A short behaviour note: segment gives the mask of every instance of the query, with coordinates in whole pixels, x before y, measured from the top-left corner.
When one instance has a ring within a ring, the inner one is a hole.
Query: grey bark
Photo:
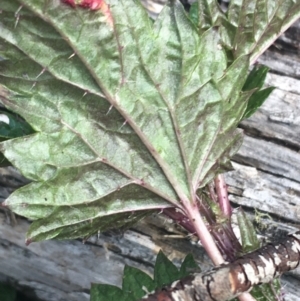
[[[26,248],[24,241],[29,222],[17,216],[17,224],[13,226],[12,214],[3,210],[0,214],[0,279],[11,282],[16,286],[26,290],[27,294],[46,301],[82,301],[89,300],[90,283],[98,282],[116,285],[120,285],[122,280],[122,271],[125,264],[137,267],[152,274],[156,255],[161,248],[177,266],[187,253],[193,253],[203,270],[209,269],[211,264],[195,238],[187,237],[186,233],[160,215],[153,216],[142,221],[129,231],[122,233],[107,233],[90,239],[84,244],[79,241],[50,241],[35,243]],[[300,68],[300,22],[298,22],[258,61],[271,67],[267,83],[277,88],[258,112],[240,125],[245,130],[245,141],[240,151],[233,159],[234,170],[226,174],[226,179],[230,193],[230,199],[234,207],[243,206],[255,222],[263,240],[268,241],[296,230],[300,223]],[[0,169],[0,200],[4,200],[13,189],[26,182],[14,169]],[[286,301],[300,300],[300,269],[286,274],[282,279]],[[255,209],[270,215],[264,216],[256,214]]]
[[[262,248],[251,253],[247,254],[231,263],[224,264],[207,272],[201,273],[195,273],[174,282],[170,285],[149,294],[139,301],[150,301],[228,301],[238,296],[242,293],[250,291],[254,285],[270,282],[275,277],[298,266],[300,261],[300,231],[295,234],[289,236],[277,243],[272,243]]]

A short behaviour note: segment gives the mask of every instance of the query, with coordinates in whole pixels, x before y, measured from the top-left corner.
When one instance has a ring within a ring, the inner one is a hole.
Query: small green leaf
[[[92,284],[90,294],[90,301],[135,301],[138,299],[135,299],[132,295],[125,292],[121,289],[115,286],[104,284]]]
[[[244,212],[241,207],[237,212],[237,216],[238,224],[241,234],[242,246],[243,254],[251,252],[259,248],[260,246],[259,240],[257,238],[256,232],[254,227],[252,223]]]
[[[269,70],[269,68],[264,66],[258,66],[258,65],[253,68],[249,74],[243,87],[243,91],[249,91],[254,89],[256,90],[249,98],[246,110],[242,119],[244,119],[248,118],[256,112],[257,110],[264,102],[275,88],[274,87],[270,87],[262,89],[261,88],[263,87],[267,73]]]
[[[28,135],[34,133],[34,131],[28,123],[19,116],[0,109],[0,141],[5,141],[5,140],[23,136]],[[0,167],[4,167],[12,165],[11,164],[4,156],[1,152],[0,155]]]
[[[255,65],[247,77],[245,84],[244,82],[243,91],[245,91],[255,89],[259,90],[260,89],[263,87],[269,68],[265,66]]]
[[[20,117],[14,114],[12,114],[6,111],[0,110],[0,139],[4,140],[5,139],[9,139],[23,136],[28,135],[34,133],[34,132],[30,125],[26,122]]]
[[[283,300],[280,297],[282,293],[281,285],[279,279],[274,279],[271,283],[263,284],[259,286],[254,287],[251,291],[251,295],[257,300],[262,301],[270,301]]]
[[[199,3],[196,2],[192,3],[189,11],[189,16],[191,20],[194,24],[196,26],[198,26],[199,19],[198,8],[198,4]]]
[[[166,257],[162,251],[160,251],[157,256],[154,271],[154,278],[155,284],[157,288],[162,287],[173,282],[174,281],[179,279],[179,272],[175,265]]]
[[[248,102],[247,108],[244,114],[243,119],[249,118],[251,116],[256,112],[258,108],[262,105],[272,92],[275,88],[276,87],[269,87],[258,91],[254,92],[249,99]]]
[[[179,275],[179,277],[180,279],[189,275],[189,274],[197,272],[197,273],[201,272],[201,270],[199,266],[195,261],[192,254],[188,254],[185,258],[180,268]]]
[[[152,291],[156,288],[155,283],[151,277],[145,273],[138,269],[129,266],[125,266],[124,271],[122,287],[123,291],[127,293],[132,295],[134,300],[137,300],[144,296],[147,292],[151,292]]]

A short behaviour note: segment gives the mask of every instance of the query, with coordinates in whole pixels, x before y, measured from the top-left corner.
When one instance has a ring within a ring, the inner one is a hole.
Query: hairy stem
[[[225,180],[223,174],[218,174],[220,175],[217,175],[214,181],[215,182],[215,186],[218,198],[218,200],[220,208],[225,216],[227,217],[231,217],[232,211],[231,206],[229,202],[227,190],[227,186],[225,182]]]
[[[236,259],[237,255],[238,254],[242,251],[242,247],[235,235],[231,226],[230,221],[226,221],[226,222],[218,225],[212,226],[211,232],[216,242],[219,249],[223,255],[226,261],[232,262]]]
[[[184,204],[184,205],[188,217],[192,223],[199,238],[203,246],[214,264],[215,265],[217,266],[225,262],[224,261],[224,260],[212,237],[201,216],[197,204],[188,202]]]
[[[188,217],[193,224],[196,232],[200,240],[208,255],[216,266],[220,265],[225,262],[216,244],[204,222],[199,211],[197,204],[189,203],[183,203]],[[243,293],[238,297],[240,301],[256,301],[249,293]]]

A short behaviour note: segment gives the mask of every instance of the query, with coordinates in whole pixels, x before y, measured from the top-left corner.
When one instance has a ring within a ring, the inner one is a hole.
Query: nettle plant
[[[227,11],[223,12],[216,1],[198,0],[187,14],[179,1],[169,1],[155,21],[149,18],[139,1],[127,0],[87,1],[29,0],[3,0],[0,4],[0,97],[3,105],[15,114],[1,111],[0,148],[6,159],[2,159],[3,164],[11,163],[32,182],[14,192],[2,205],[33,221],[27,234],[26,244],[43,240],[85,238],[98,232],[117,228],[126,229],[142,218],[154,212],[160,212],[198,237],[215,265],[221,264],[259,247],[253,228],[242,211],[238,216],[243,241],[242,246],[234,235],[231,225],[231,210],[222,173],[230,168],[230,159],[240,147],[243,137],[242,131],[236,128],[240,121],[254,113],[274,88],[262,88],[268,68],[255,66],[249,74],[249,68],[269,45],[300,16],[300,0],[232,0]],[[123,289],[105,285],[93,285],[92,300],[137,300],[149,291],[187,275],[190,268],[197,266],[189,255],[179,271],[160,253],[156,263],[154,281],[140,271],[129,267],[125,267]],[[277,300],[280,287],[276,282],[254,290],[253,294],[262,300]],[[244,294],[240,300],[253,300],[250,295]]]

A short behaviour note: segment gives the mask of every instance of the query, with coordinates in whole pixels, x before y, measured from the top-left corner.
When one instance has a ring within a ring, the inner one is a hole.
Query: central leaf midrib
[[[171,110],[171,114],[173,121],[175,129],[175,131],[180,150],[183,160],[190,193],[193,203],[196,203],[196,197],[195,195],[196,191],[193,187],[191,170],[189,165],[189,161],[187,156],[185,147],[180,134],[181,130],[174,113],[175,110]],[[182,75],[181,77],[180,84],[178,90],[176,99],[175,103],[180,103],[181,100],[178,99],[181,94],[181,89],[183,88],[182,83]],[[181,51],[182,55],[184,51],[183,52],[182,42],[178,26],[176,21],[174,25],[176,27],[178,39],[180,40]],[[181,59],[181,75],[182,73],[182,68],[183,64]],[[174,11],[174,19],[176,19],[176,16]],[[174,5],[177,5],[173,3],[173,11],[174,9]],[[179,133],[176,132],[178,131]]]
[[[134,30],[132,30],[133,26],[132,24],[130,25],[132,25],[130,29],[134,38],[136,46],[140,55],[139,56],[143,68],[151,80],[153,84],[156,88],[165,104],[170,114],[174,129],[175,135],[177,140],[178,146],[179,149],[183,159],[181,163],[182,163],[185,168],[186,175],[188,184],[190,188],[190,195],[193,196],[193,192],[191,188],[190,170],[188,164],[184,149],[181,138],[180,137],[177,133],[177,131],[181,131],[180,130],[177,123],[175,115],[175,111],[170,105],[168,102],[166,97],[161,90],[159,85],[154,79],[154,78],[148,68],[146,67],[147,65],[144,61],[142,51],[139,44]],[[125,14],[127,18],[128,24],[130,24],[130,19],[127,14],[127,10],[124,10],[124,14]],[[121,58],[122,56],[122,52],[120,51],[119,53]],[[180,40],[180,36],[178,32],[178,37]],[[178,30],[177,24],[175,24],[175,25]],[[182,47],[181,43],[180,44]],[[165,170],[164,171],[166,174]]]

